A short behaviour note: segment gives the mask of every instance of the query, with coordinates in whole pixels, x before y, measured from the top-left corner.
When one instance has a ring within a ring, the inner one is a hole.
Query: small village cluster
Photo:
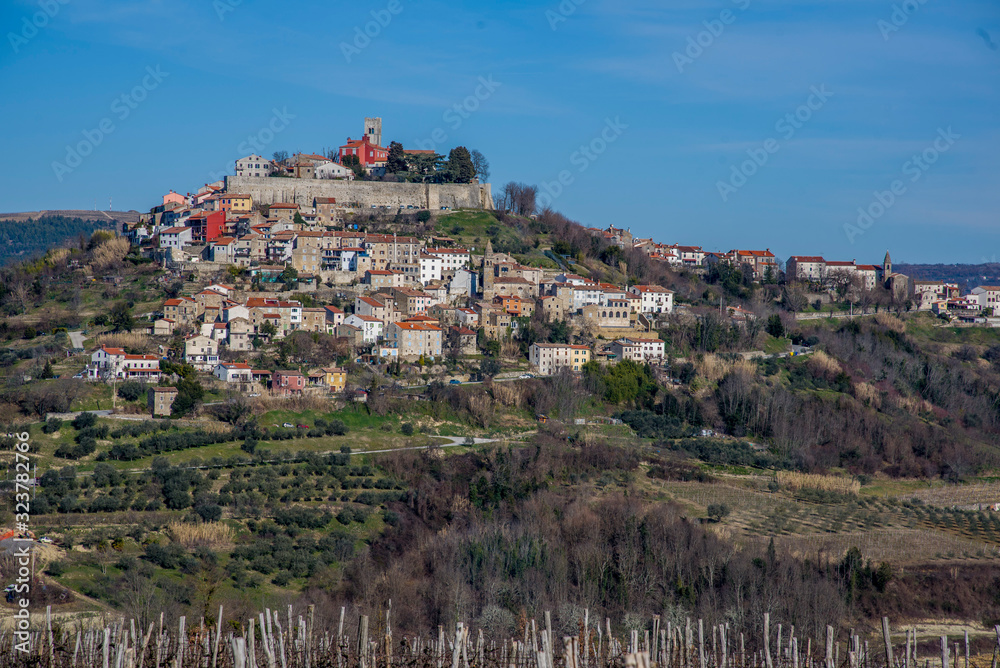
[[[674,291],[659,285],[621,285],[599,282],[562,270],[526,265],[486,243],[486,249],[464,248],[448,237],[369,233],[352,222],[366,203],[338,203],[335,197],[313,196],[309,202],[255,201],[253,195],[228,191],[229,178],[185,195],[172,191],[137,224],[125,227],[126,237],[156,260],[179,271],[229,270],[249,277],[254,289],[244,292],[221,281],[165,301],[148,334],[161,337],[184,336],[182,361],[247,393],[268,391],[281,396],[314,391],[338,393],[346,388],[346,370],[337,367],[268,372],[232,358],[251,358],[257,344],[281,339],[297,331],[329,334],[343,341],[357,363],[416,362],[433,364],[449,354],[454,358],[481,354],[484,342],[511,340],[537,310],[548,322],[565,322],[573,332],[586,333],[594,345],[534,342],[527,357],[536,372],[549,375],[563,368],[578,371],[591,359],[610,364],[625,359],[657,364],[665,359],[665,345],[656,333],[663,317],[674,311]],[[630,230],[611,226],[586,230],[624,250],[639,250],[653,260],[702,272],[722,263],[761,283],[800,282],[818,292],[840,290],[843,296],[884,289],[897,300],[973,323],[993,322],[993,308],[1000,304],[1000,287],[983,286],[962,297],[956,284],[913,280],[893,271],[888,252],[881,265],[829,260],[816,256],[792,256],[783,266],[769,249],[708,252],[697,246],[670,245],[633,237]],[[388,154],[381,144],[381,118],[367,118],[364,136],[341,146],[335,160],[304,152],[278,162],[253,155],[236,161],[237,176],[301,180],[352,179],[359,173],[344,163],[370,174],[384,168]],[[127,354],[122,348],[102,347],[93,353],[85,376],[92,380],[140,379],[155,382],[160,377],[160,356]],[[340,306],[313,306],[276,294],[280,283],[288,290],[311,293],[323,285],[340,290]],[[728,315],[735,323],[755,316],[751,312],[730,306]],[[159,388],[156,405],[167,402],[169,389]],[[426,212],[422,221],[433,217],[424,207],[405,205]]]

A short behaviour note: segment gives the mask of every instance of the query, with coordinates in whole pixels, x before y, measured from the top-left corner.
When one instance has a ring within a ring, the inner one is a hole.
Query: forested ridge
[[[0,265],[41,255],[51,248],[63,245],[70,241],[75,241],[82,236],[87,239],[96,229],[113,229],[115,224],[109,221],[87,220],[81,218],[58,215],[46,216],[24,221],[14,220],[0,220]]]

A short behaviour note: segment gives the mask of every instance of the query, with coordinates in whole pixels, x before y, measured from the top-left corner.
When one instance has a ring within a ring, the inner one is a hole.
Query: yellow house
[[[247,194],[222,194],[219,199],[221,208],[232,213],[250,213],[253,207],[253,203],[251,195]]]
[[[346,384],[346,370],[335,367],[329,367],[321,369],[325,375],[325,384],[330,388],[332,393],[339,393],[344,391]]]

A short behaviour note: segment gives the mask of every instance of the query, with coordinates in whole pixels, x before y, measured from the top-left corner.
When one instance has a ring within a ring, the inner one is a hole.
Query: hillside
[[[209,615],[222,603],[237,614],[291,602],[314,603],[323,619],[333,620],[341,604],[369,613],[392,601],[393,626],[405,632],[436,633],[437,626],[470,619],[495,637],[522,632],[521,620],[553,611],[559,633],[573,632],[585,607],[598,618],[700,616],[748,632],[761,626],[764,611],[816,638],[831,621],[866,628],[885,614],[901,620],[958,619],[975,630],[1000,620],[1000,583],[994,573],[1000,545],[1000,517],[988,507],[1000,501],[1000,329],[958,327],[895,304],[862,317],[801,320],[784,303],[790,286],[756,283],[725,269],[677,271],[600,239],[556,213],[529,218],[475,211],[436,215],[428,232],[481,252],[486,243],[522,263],[614,283],[653,283],[673,289],[681,309],[656,323],[669,357],[663,366],[623,361],[531,378],[525,354],[532,342],[571,342],[596,348],[602,341],[584,329],[535,315],[521,319],[516,335],[437,360],[370,364],[332,333],[297,331],[227,356],[267,371],[337,366],[347,370],[346,393],[285,398],[240,393],[178,360],[184,337],[141,333],[168,296],[196,293],[211,282],[230,281],[237,291],[257,294],[243,272],[169,273],[108,233],[3,271],[1,286],[0,423],[28,433],[41,480],[33,504],[32,529],[56,540],[45,562],[45,581],[71,593],[57,604],[76,614],[110,608],[148,623],[162,609],[171,617]],[[74,378],[90,358],[72,354],[68,331],[80,330],[88,353],[101,344],[164,357],[168,378],[191,402],[170,419],[149,420],[145,386],[135,380],[109,385]],[[310,291],[274,291],[284,298],[348,307],[344,286],[319,286]],[[744,325],[718,315],[720,299],[760,315]],[[115,404],[116,416],[46,417],[50,413],[107,410]],[[128,327],[109,318],[123,309],[136,320]],[[11,504],[4,504],[0,525],[12,526]]]
[[[54,211],[16,214],[0,214],[0,266],[13,262],[27,259],[44,254],[48,249],[77,241],[79,237],[88,238],[96,229],[117,229],[121,222],[136,222],[139,216],[134,212],[127,214],[115,212]]]
[[[959,284],[965,290],[978,285],[995,285],[1000,284],[1000,265],[994,257],[990,262],[985,260],[980,264],[896,264],[897,270],[920,280],[929,280],[951,282]]]

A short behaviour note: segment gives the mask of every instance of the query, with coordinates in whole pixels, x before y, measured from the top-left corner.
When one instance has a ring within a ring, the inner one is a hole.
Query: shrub
[[[718,522],[730,514],[731,510],[726,504],[709,504],[707,508],[707,514],[710,521],[714,522]]]
[[[414,426],[410,423],[403,423],[401,427],[401,433],[405,436],[412,436],[414,432]]]
[[[53,577],[58,577],[62,575],[65,571],[65,564],[60,561],[54,561],[49,564],[45,570],[46,574],[47,574]]]
[[[124,383],[122,385],[118,390],[118,396],[128,401],[136,401],[146,394],[146,384],[140,381],[131,380]]]
[[[59,418],[53,417],[47,420],[44,424],[42,428],[43,433],[49,434],[54,433],[60,430],[64,421]]]
[[[93,413],[87,411],[76,416],[71,423],[74,428],[78,430],[81,430],[95,425],[97,421],[97,416]]]
[[[201,517],[203,521],[210,522],[216,522],[220,520],[222,516],[222,509],[220,505],[216,504],[204,504],[195,508],[195,512]]]

